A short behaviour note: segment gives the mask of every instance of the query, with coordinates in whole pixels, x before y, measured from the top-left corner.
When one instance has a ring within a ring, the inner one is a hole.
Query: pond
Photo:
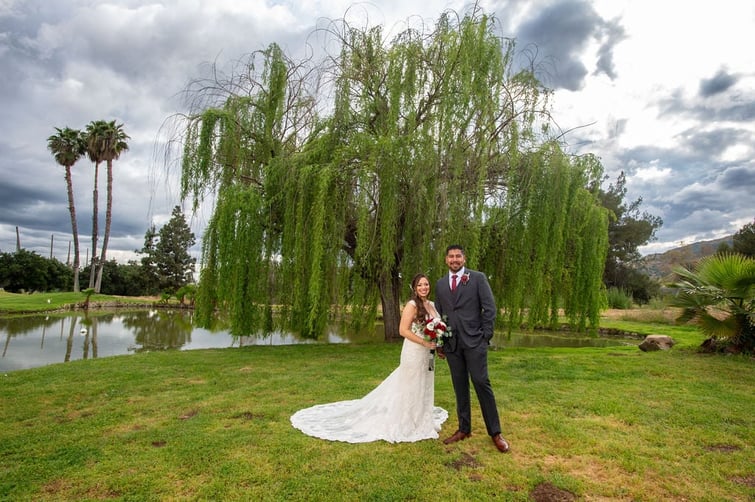
[[[194,326],[192,312],[183,310],[139,310],[137,311],[99,312],[85,317],[84,313],[72,313],[0,318],[0,340],[3,348],[0,360],[0,373],[81,359],[90,359],[148,351],[224,348],[252,345],[269,345],[343,343],[378,341],[383,340],[383,325],[378,323],[374,328],[358,331],[333,326],[317,341],[300,337],[293,333],[277,331],[249,336],[235,337],[223,329],[213,331]],[[496,333],[492,345],[506,347],[600,347],[626,345],[637,341],[614,338],[593,337],[583,334],[540,333]]]

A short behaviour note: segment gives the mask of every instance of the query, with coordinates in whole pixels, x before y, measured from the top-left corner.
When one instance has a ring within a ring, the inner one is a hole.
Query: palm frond
[[[676,319],[680,322],[695,322],[705,334],[717,338],[723,338],[746,347],[753,343],[750,339],[755,323],[755,262],[752,258],[737,254],[720,254],[703,258],[694,271],[680,266],[673,269],[679,279],[672,286],[678,290],[670,304],[682,308],[681,315]]]

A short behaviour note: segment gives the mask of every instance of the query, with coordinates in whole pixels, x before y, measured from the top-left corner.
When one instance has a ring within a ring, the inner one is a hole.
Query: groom
[[[487,360],[488,346],[493,335],[496,307],[494,298],[486,276],[480,272],[466,269],[464,250],[460,245],[451,245],[447,247],[445,261],[450,272],[437,282],[435,290],[437,312],[446,318],[453,335],[444,345],[438,356],[447,358],[455,394],[459,427],[453,435],[444,440],[444,444],[451,444],[471,436],[470,377],[478,398],[488,434],[499,451],[505,453],[509,451],[509,444],[501,435],[501,428],[495,398],[488,375]]]

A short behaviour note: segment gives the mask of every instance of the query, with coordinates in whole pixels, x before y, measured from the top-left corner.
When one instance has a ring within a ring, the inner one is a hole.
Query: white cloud
[[[637,169],[632,175],[632,180],[638,180],[642,182],[652,182],[657,183],[669,178],[672,174],[672,169],[667,167],[663,168],[659,168],[656,160],[651,165]]]

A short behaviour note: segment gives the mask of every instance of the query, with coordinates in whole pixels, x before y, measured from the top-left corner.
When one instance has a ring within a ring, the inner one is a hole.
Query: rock
[[[669,350],[675,344],[674,340],[670,337],[665,335],[648,335],[639,346],[640,349],[645,352],[652,351],[665,350]]]

